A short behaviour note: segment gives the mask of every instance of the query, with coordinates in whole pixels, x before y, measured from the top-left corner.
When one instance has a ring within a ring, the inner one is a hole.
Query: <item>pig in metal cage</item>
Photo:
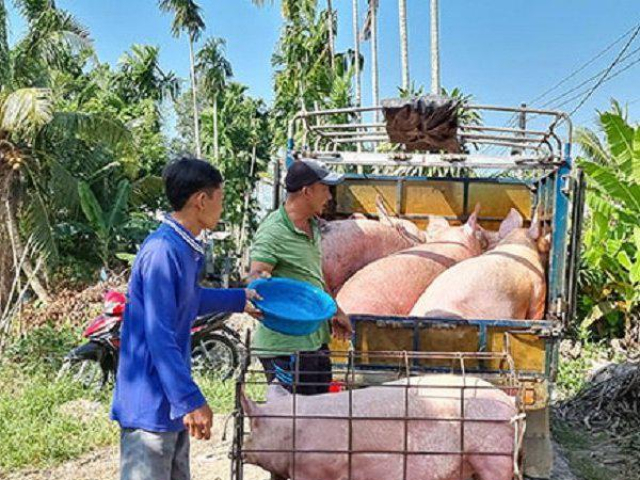
[[[257,352],[249,351],[237,378],[231,473],[232,480],[243,480],[245,464],[255,464],[280,477],[295,480],[466,480],[472,477],[481,480],[522,480],[522,448],[525,426],[525,415],[522,402],[523,388],[517,378],[513,361],[508,353],[470,352],[427,353],[423,352],[367,352],[369,365],[374,358],[384,360],[386,380],[390,361],[397,364],[395,381],[377,384],[363,384],[355,370],[362,353],[352,351],[323,353],[348,361],[334,364],[332,382],[317,382],[317,371],[306,370],[302,356],[313,359],[315,352],[291,355],[291,369],[287,375],[266,370],[258,360]],[[466,364],[496,360],[505,366],[497,385],[469,375]],[[420,362],[450,361],[450,374],[421,375]],[[278,378],[267,392],[267,401],[261,404],[248,399],[247,392],[264,396],[267,373]],[[308,396],[297,393],[303,388],[322,385],[330,393]]]

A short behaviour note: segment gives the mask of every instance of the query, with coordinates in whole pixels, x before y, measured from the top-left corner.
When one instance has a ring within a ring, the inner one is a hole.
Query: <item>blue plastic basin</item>
[[[336,314],[337,306],[332,297],[321,289],[305,282],[284,278],[271,278],[269,279],[259,279],[250,283],[248,288],[256,290],[263,300],[253,302],[262,312],[264,316],[262,323],[268,328],[280,333],[295,336],[309,335],[319,329],[323,322],[329,320]]]

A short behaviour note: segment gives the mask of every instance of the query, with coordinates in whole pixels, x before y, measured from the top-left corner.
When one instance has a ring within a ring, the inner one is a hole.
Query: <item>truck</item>
[[[454,100],[428,96],[421,99],[395,100],[378,106],[302,111],[290,121],[286,157],[276,160],[274,167],[274,207],[282,197],[281,173],[297,154],[321,161],[346,174],[345,182],[333,188],[333,200],[325,215],[326,220],[344,219],[358,213],[374,219],[379,215],[376,205],[381,200],[393,215],[425,228],[430,215],[444,216],[453,226],[464,223],[477,204],[481,205],[479,224],[489,230],[495,230],[513,207],[529,222],[535,210],[551,233],[551,249],[546,273],[547,293],[544,319],[462,319],[359,315],[350,315],[354,330],[351,346],[334,342],[330,347],[336,352],[357,351],[350,359],[356,374],[370,384],[384,382],[386,370],[393,379],[393,360],[381,358],[375,352],[412,352],[410,372],[435,372],[448,370],[451,358],[465,357],[465,370],[498,385],[511,377],[505,374],[506,368],[514,371],[522,387],[519,394],[526,416],[526,430],[523,443],[525,477],[550,478],[553,459],[550,429],[550,402],[558,371],[559,345],[576,315],[577,275],[584,200],[585,181],[581,170],[574,165],[571,148],[572,128],[570,117],[562,112],[521,107],[463,104]],[[443,105],[456,110],[446,121],[450,136],[434,148],[424,148],[433,139],[423,127],[435,118]],[[348,360],[345,355],[336,355],[333,360],[336,371]],[[411,141],[402,140],[403,121]],[[510,366],[500,360],[502,353],[508,354]]]

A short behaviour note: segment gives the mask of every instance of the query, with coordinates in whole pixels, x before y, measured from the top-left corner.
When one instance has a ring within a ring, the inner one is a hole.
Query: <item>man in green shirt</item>
[[[269,215],[258,228],[250,254],[251,264],[249,277],[253,279],[262,276],[284,277],[307,282],[325,290],[322,268],[321,240],[317,217],[322,214],[325,206],[331,198],[329,186],[343,182],[343,176],[329,171],[323,163],[310,159],[296,160],[288,170],[285,181],[288,197],[282,206]],[[291,391],[293,371],[300,372],[296,385],[296,392],[302,394],[327,393],[331,379],[331,365],[328,346],[332,329],[334,336],[343,339],[351,338],[351,325],[347,316],[339,310],[330,327],[329,322],[325,322],[317,331],[305,336],[292,336],[279,333],[259,324],[251,346],[258,354],[263,364],[269,383],[276,379]],[[300,365],[294,366],[295,359],[299,358]]]

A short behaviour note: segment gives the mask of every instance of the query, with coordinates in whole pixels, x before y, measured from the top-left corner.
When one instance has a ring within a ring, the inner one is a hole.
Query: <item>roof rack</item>
[[[570,117],[562,112],[521,107],[505,107],[489,105],[465,105],[465,111],[476,111],[483,116],[490,111],[493,116],[506,115],[520,123],[519,127],[511,127],[508,121],[502,126],[459,124],[457,137],[464,148],[462,153],[405,152],[402,145],[390,143],[385,123],[374,121],[367,123],[362,121],[363,114],[371,113],[373,118],[381,118],[382,107],[357,107],[323,110],[300,111],[289,124],[289,154],[293,151],[296,140],[302,147],[295,149],[305,155],[332,164],[371,166],[458,167],[492,169],[551,169],[561,164],[570,154],[572,127]],[[526,127],[527,123],[535,119],[535,129]]]

